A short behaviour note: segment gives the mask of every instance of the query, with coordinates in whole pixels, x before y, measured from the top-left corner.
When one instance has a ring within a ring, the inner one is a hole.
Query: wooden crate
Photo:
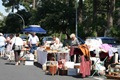
[[[108,74],[106,75],[107,79],[116,79],[120,80],[120,76],[117,76],[109,75]]]
[[[58,72],[59,75],[67,75],[67,70],[61,69],[59,69]]]

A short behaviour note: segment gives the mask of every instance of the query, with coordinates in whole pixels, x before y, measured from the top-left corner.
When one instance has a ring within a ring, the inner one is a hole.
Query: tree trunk
[[[104,35],[106,36],[109,36],[110,34],[110,30],[112,26],[113,28],[113,13],[115,9],[115,0],[109,0],[108,8],[107,19],[108,19],[107,22],[108,27],[106,32],[108,32]]]
[[[93,33],[95,37],[97,37],[97,33],[96,24],[94,24],[98,22],[96,22],[97,18],[97,7],[98,9],[97,4],[98,6],[97,2],[98,4],[97,0],[93,0],[93,24],[94,28]]]
[[[33,0],[33,9],[35,9],[36,0]]]
[[[79,1],[78,5],[79,3],[78,9],[78,13],[79,23],[81,24],[83,20],[82,17],[82,12],[83,0],[79,0]]]

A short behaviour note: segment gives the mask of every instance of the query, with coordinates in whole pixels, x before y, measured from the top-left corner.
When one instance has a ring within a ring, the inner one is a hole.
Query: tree
[[[13,7],[13,9],[17,9],[18,10],[17,13],[21,15],[25,20],[25,25],[35,24],[39,25],[45,29],[47,30],[48,34],[52,34],[55,33],[59,34],[62,33],[66,33],[70,34],[71,33],[75,33],[75,24],[76,14],[75,10],[76,10],[75,4],[76,0],[3,0],[3,2],[4,6],[9,7],[16,5],[18,6],[22,5],[25,7],[25,11],[19,10],[19,7]],[[79,5],[77,9],[78,11],[78,17],[78,36],[83,36],[81,37],[90,36],[103,36],[106,34],[107,36],[112,35],[118,35],[120,31],[119,30],[119,20],[120,22],[118,15],[120,10],[119,9],[119,5],[120,1],[118,0],[116,0],[116,4],[115,5],[115,0],[79,0]],[[18,20],[18,21],[21,25],[21,21]],[[13,24],[14,26],[11,27],[15,27],[17,25]],[[115,7],[117,8],[115,11]],[[107,33],[105,32],[110,31]],[[13,15],[12,17],[14,17]],[[11,22],[10,24],[12,24]]]
[[[0,32],[4,32],[3,27],[4,29],[5,23],[5,15],[4,17],[2,13],[0,13]]]
[[[75,24],[74,25],[75,21],[75,16],[74,12],[75,14],[73,7],[71,8],[69,3],[68,0],[60,0],[62,1],[58,0],[48,0],[50,1],[46,0],[41,0],[42,2],[41,7],[38,7],[37,10],[38,11],[36,15],[37,19],[37,23],[39,21],[42,27],[43,26],[47,31],[48,29],[50,33],[56,33],[65,32],[67,30],[71,29],[72,32],[73,28],[75,30],[74,26]]]

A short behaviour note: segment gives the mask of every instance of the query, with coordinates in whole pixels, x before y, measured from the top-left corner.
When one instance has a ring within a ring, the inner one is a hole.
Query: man
[[[31,33],[32,35],[33,36],[29,37],[28,42],[29,45],[31,49],[30,48],[30,53],[34,53],[35,49],[36,50],[39,43],[39,39],[37,35],[35,34],[37,33]]]

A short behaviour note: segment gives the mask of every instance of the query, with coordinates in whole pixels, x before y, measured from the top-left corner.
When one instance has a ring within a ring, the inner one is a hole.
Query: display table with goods
[[[23,63],[25,65],[34,65],[34,55],[30,53],[26,53],[28,54],[24,54],[20,59]]]
[[[44,47],[39,47],[37,50],[37,58],[38,64],[39,62],[42,66],[46,65],[47,61],[57,61],[61,59],[66,59],[64,60],[69,61],[69,50],[64,49],[64,48],[56,50],[52,50],[47,48],[46,50]]]
[[[108,74],[106,74],[106,77],[109,79],[120,79],[120,63],[113,63],[115,64],[110,64],[108,67]]]
[[[23,48],[21,54],[20,61],[22,61],[24,65],[34,65],[34,55],[29,52],[30,48]]]
[[[83,47],[81,52],[82,54],[81,53],[82,56],[80,57],[81,59],[81,63],[82,63],[81,65],[79,61],[78,64],[74,64],[77,62],[70,61],[69,56],[70,58],[70,53],[71,49],[66,48],[68,47],[63,47],[58,49],[54,49],[48,48],[48,47],[44,49],[44,47],[42,47],[38,49],[37,48],[38,59],[38,63],[39,63],[43,66],[44,70],[46,65],[48,68],[48,72],[52,74],[53,75],[55,74],[56,70],[60,73],[59,74],[65,75],[67,74],[69,76],[74,76],[80,74],[78,73],[82,74],[82,77],[85,77],[90,75],[90,72],[91,62],[89,59],[88,61],[89,53],[83,53],[82,52],[87,52],[85,51],[89,52],[87,49],[86,45],[84,45],[79,48],[86,46],[85,47],[84,49]],[[58,66],[56,69],[56,66],[52,65],[47,66],[46,63],[49,61],[56,61],[58,62]],[[53,72],[50,71],[53,69]],[[85,57],[86,55],[87,57],[87,58]],[[82,53],[83,54],[84,54],[83,56]]]

